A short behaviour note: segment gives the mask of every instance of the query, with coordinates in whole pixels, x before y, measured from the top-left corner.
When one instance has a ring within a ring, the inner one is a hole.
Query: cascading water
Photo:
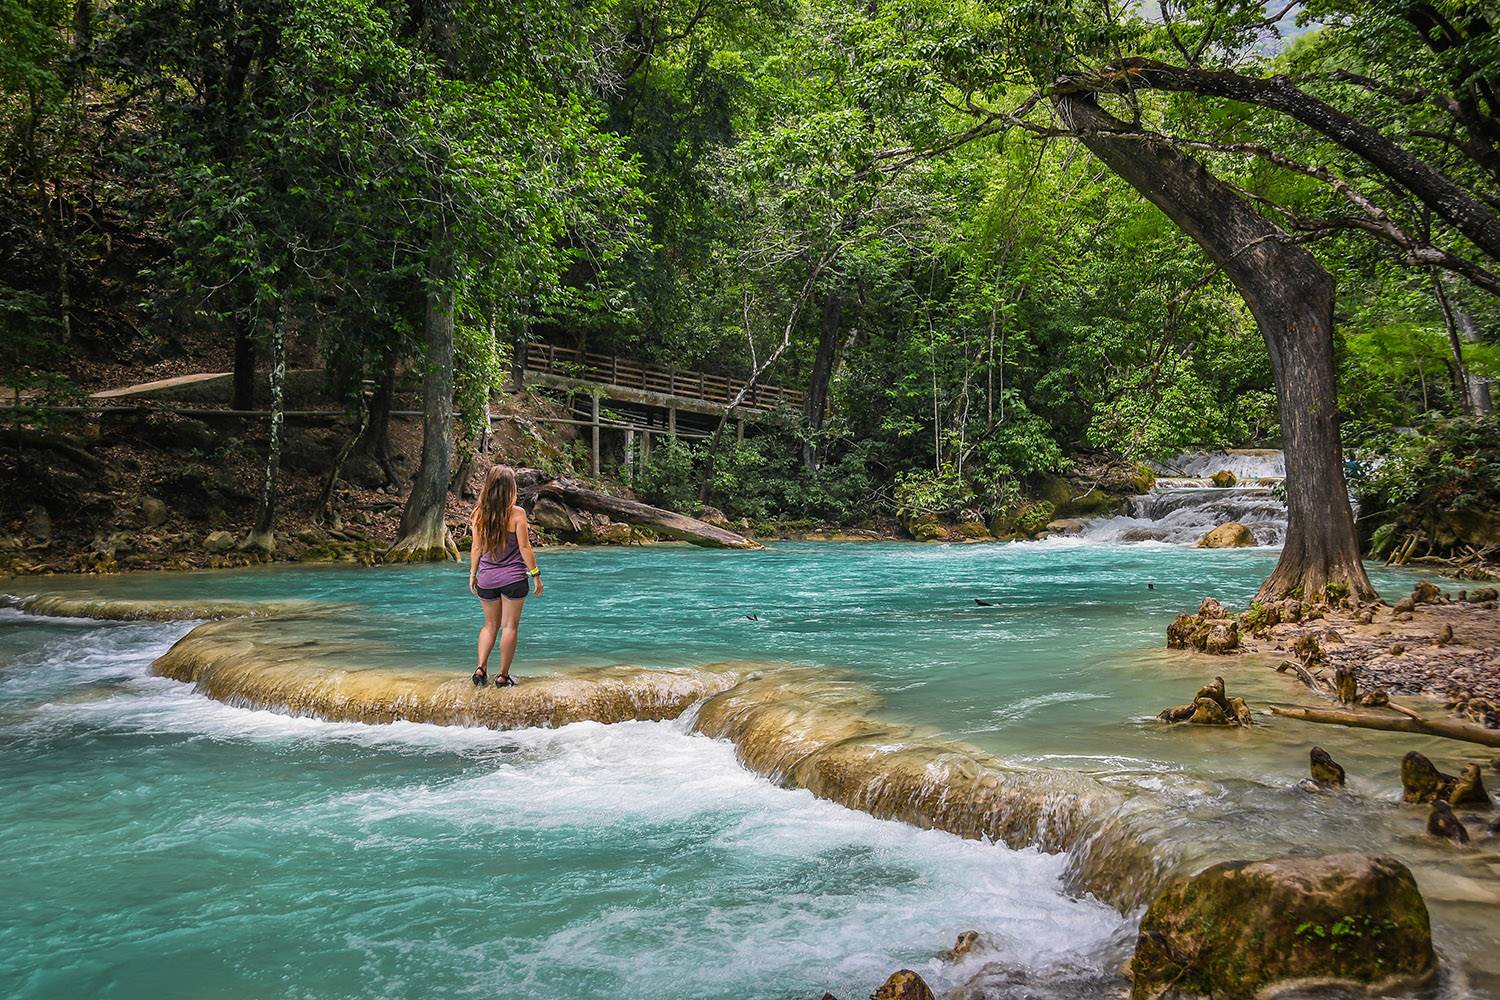
[[[1277,546],[1285,539],[1287,512],[1277,490],[1285,475],[1285,459],[1281,451],[1258,450],[1250,451],[1189,452],[1155,467],[1160,475],[1152,492],[1131,498],[1124,514],[1089,521],[1082,533],[1085,538],[1098,542],[1158,542],[1182,545],[1196,544],[1209,530],[1228,522],[1237,522],[1249,528],[1259,546]],[[1216,487],[1208,477],[1225,470],[1235,475],[1236,486]]]
[[[662,547],[547,551],[548,595],[527,604],[518,674],[537,693],[614,675],[624,699],[577,698],[610,717],[662,719],[497,731],[480,726],[328,720],[464,717],[449,707],[515,695],[467,685],[476,614],[461,567],[297,568],[44,582],[69,598],[27,607],[134,618],[134,602],[291,599],[296,629],[257,621],[208,626],[150,670],[190,623],[60,621],[0,608],[1,859],[12,895],[0,912],[0,995],[157,996],[167,987],[226,996],[500,992],[519,997],[865,996],[896,966],[918,968],[943,997],[1083,999],[1112,995],[1133,935],[1131,912],[1169,874],[1232,858],[1353,849],[1396,852],[1417,871],[1453,981],[1442,997],[1495,996],[1500,968],[1492,917],[1500,886],[1484,855],[1421,840],[1419,817],[1398,808],[1400,754],[1415,748],[1456,769],[1457,753],[1417,737],[1267,724],[1231,734],[1163,727],[1153,717],[1203,682],[1203,662],[1159,648],[1167,621],[1207,593],[1243,605],[1275,561],[1273,552],[1076,543],[978,546],[781,544],[751,554]],[[1347,794],[1311,797],[1296,788],[1315,737],[1349,770]],[[1296,681],[1246,665],[1233,686],[1256,706],[1298,695]],[[675,719],[677,683],[712,689],[731,672],[746,680]],[[984,947],[956,965],[935,956],[964,929],[980,931]],[[1411,590],[1411,576],[1372,569],[1387,595]],[[261,653],[277,664],[259,679],[239,677]]]

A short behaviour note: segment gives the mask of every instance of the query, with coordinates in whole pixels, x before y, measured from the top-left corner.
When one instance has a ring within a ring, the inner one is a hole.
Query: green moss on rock
[[[1166,996],[1250,998],[1275,987],[1297,984],[1392,985],[1426,979],[1435,967],[1428,911],[1411,872],[1397,859],[1382,855],[1346,854],[1306,858],[1276,858],[1258,862],[1236,861],[1219,864],[1169,885],[1152,903],[1143,917],[1132,967],[1132,1000],[1153,1000]]]

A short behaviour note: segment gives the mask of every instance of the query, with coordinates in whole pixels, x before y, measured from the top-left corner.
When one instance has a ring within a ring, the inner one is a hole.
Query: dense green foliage
[[[1311,95],[1382,129],[1482,201],[1500,196],[1496,124],[1500,36],[1458,0],[1427,7],[1458,39],[1440,47],[1414,26],[1412,5],[1315,0],[1269,24],[1262,4],[1173,0],[1148,19],[1135,4],[1084,5],[1068,0],[954,0],[852,5],[831,0],[532,0],[502,5],[356,0],[136,0],[105,6],[0,1],[0,330],[5,387],[59,394],[78,360],[149,356],[189,338],[252,351],[280,323],[302,358],[322,357],[343,393],[392,366],[421,368],[424,301],[440,287],[457,295],[459,422],[472,438],[514,345],[530,337],[811,388],[827,407],[779,414],[705,463],[705,446],[658,448],[635,483],[646,497],[687,507],[704,497],[733,517],[808,517],[857,523],[878,510],[989,516],[1086,450],[1160,459],[1186,447],[1277,443],[1276,391],[1264,342],[1242,300],[1189,237],[1084,151],[1049,114],[1048,89],[1091,72],[1112,109],[1144,132],[1174,137],[1308,242],[1337,279],[1341,406],[1350,443],[1378,445],[1389,429],[1465,412],[1462,375],[1497,375],[1490,255],[1356,153],[1275,109],[1170,86],[1108,83],[1122,58],[1153,59],[1183,69],[1290,75]]]

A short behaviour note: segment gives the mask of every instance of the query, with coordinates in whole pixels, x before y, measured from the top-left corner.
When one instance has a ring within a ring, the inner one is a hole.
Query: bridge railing
[[[561,377],[701,400],[728,406],[746,385],[745,380],[699,372],[645,366],[614,356],[585,352],[550,344],[532,342],[526,346],[525,369]],[[800,409],[804,405],[805,393],[801,390],[778,386],[757,384],[748,391],[739,405],[747,409],[768,411],[784,403]]]

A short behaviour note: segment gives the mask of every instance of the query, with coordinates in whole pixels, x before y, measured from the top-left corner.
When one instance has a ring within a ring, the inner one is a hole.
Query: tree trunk
[[[1336,387],[1332,337],[1334,280],[1304,248],[1195,160],[1169,145],[1109,138],[1109,132],[1129,130],[1129,126],[1105,112],[1089,95],[1062,95],[1054,100],[1062,118],[1092,152],[1189,234],[1232,281],[1257,321],[1268,349],[1276,383],[1287,470],[1288,532],[1277,567],[1258,591],[1259,601],[1294,595],[1316,602],[1341,589],[1360,600],[1378,599],[1364,569],[1344,477],[1336,410]]]
[[[256,348],[253,330],[242,324],[235,331],[233,366],[233,383],[231,408],[237,410],[254,410]]]
[[[458,558],[458,550],[446,526],[446,501],[450,477],[453,430],[454,354],[454,297],[452,260],[445,254],[440,254],[432,270],[433,287],[428,292],[426,310],[427,353],[423,384],[423,444],[421,458],[401,521],[399,538],[384,556],[389,561],[416,562]],[[439,244],[447,241],[442,233]]]
[[[274,527],[276,518],[279,469],[284,436],[285,374],[286,370],[285,345],[289,306],[284,300],[279,307],[271,338],[271,366],[269,376],[269,386],[271,402],[268,455],[266,469],[254,527],[238,548],[254,550],[270,555],[275,549]]]
[[[820,337],[806,400],[805,413],[809,427],[809,437],[803,447],[804,467],[815,472],[819,465],[821,449],[818,438],[824,423],[831,380],[836,363],[839,343],[839,331],[843,308],[842,296],[835,292],[829,292],[824,297],[820,327]]]
[[[392,463],[389,430],[395,390],[395,361],[388,355],[382,358],[382,369],[369,402],[369,412],[365,429],[357,447],[378,464],[386,478],[386,486],[400,482]]]
[[[589,488],[577,480],[564,478],[547,481],[522,491],[532,497],[546,497],[556,500],[568,508],[604,514],[617,522],[650,527],[658,533],[706,547],[719,548],[756,549],[761,547],[757,542],[689,516],[641,503],[612,496]],[[534,479],[533,470],[517,470],[518,480]]]

